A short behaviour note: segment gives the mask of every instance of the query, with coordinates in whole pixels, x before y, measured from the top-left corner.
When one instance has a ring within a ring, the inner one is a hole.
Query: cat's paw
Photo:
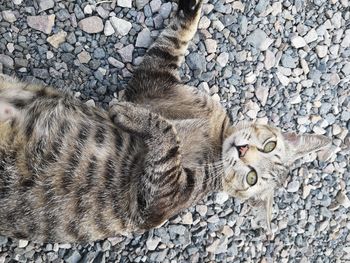
[[[202,4],[202,0],[179,0],[178,8],[178,12],[183,11],[183,12],[186,17],[191,16],[189,17],[196,15],[199,10],[200,9]]]

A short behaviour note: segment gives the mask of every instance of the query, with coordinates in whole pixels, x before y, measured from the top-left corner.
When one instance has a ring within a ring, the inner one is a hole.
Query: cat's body
[[[279,130],[265,126],[246,126],[232,127],[224,108],[208,95],[180,83],[177,72],[189,42],[195,33],[200,13],[200,2],[180,0],[178,13],[172,23],[149,49],[142,63],[135,72],[126,91],[126,99],[133,103],[117,103],[108,112],[95,108],[90,108],[67,94],[48,88],[18,82],[5,76],[0,77],[0,234],[39,241],[71,242],[101,239],[126,231],[146,230],[159,225],[167,219],[200,199],[210,191],[224,190],[234,196],[245,198],[252,197],[266,201],[268,208],[272,206],[271,190],[279,183],[277,172],[285,173],[287,169],[283,154],[288,149],[296,157],[319,148],[329,142],[323,138],[314,138],[314,144],[301,153],[285,143]],[[264,149],[267,140],[273,140],[276,144],[269,150]],[[298,144],[297,137],[290,136],[289,140]]]

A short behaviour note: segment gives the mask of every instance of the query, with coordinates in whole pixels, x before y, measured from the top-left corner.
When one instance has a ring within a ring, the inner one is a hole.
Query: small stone
[[[53,26],[55,22],[55,15],[44,15],[40,16],[28,16],[27,19],[28,26],[34,29],[42,32],[46,34],[50,34],[52,30]]]
[[[294,46],[296,48],[301,48],[307,45],[306,41],[304,40],[305,39],[299,36],[294,36],[293,38],[292,36],[291,43],[292,41],[292,46]]]
[[[107,20],[104,27],[104,34],[105,36],[109,36],[115,33],[115,31],[110,21],[108,20]]]
[[[78,59],[79,59],[80,63],[84,64],[88,63],[91,59],[91,57],[89,53],[87,51],[83,50],[82,52],[77,55]]]
[[[65,262],[68,263],[78,263],[80,261],[81,257],[80,253],[76,250],[70,250],[66,256],[64,258]]]
[[[218,64],[222,67],[225,67],[228,62],[229,58],[229,54],[225,52],[221,53],[217,58],[217,60]]]
[[[215,196],[215,203],[219,204],[220,205],[224,204],[229,198],[228,194],[225,192],[218,192]]]
[[[142,9],[143,7],[149,3],[149,0],[135,0],[136,3],[135,3],[138,10]]]
[[[153,237],[155,238],[151,238],[146,241],[146,246],[148,250],[152,251],[156,249],[161,240],[159,237]]]
[[[46,57],[48,60],[53,58],[54,57],[54,53],[50,51],[47,51]]]
[[[171,2],[169,2],[162,4],[162,5],[159,11],[160,15],[165,19],[169,17],[171,13],[172,7],[172,6]]]
[[[4,20],[10,23],[12,23],[16,21],[17,19],[13,11],[11,10],[4,10],[3,12],[2,10],[2,15]]]
[[[266,70],[268,70],[275,66],[276,62],[275,56],[274,53],[269,50],[266,50],[264,63]]]
[[[298,64],[298,62],[299,62],[297,57],[293,57],[287,54],[283,54],[285,55],[282,55],[281,62],[283,66],[283,67],[290,68],[296,68]]]
[[[153,41],[150,30],[148,28],[144,28],[138,35],[136,41],[136,47],[140,47],[147,48],[150,46]]]
[[[87,33],[92,34],[102,32],[104,28],[102,19],[100,17],[96,16],[93,16],[86,18],[79,21],[78,25],[80,29]]]
[[[210,24],[211,24],[211,20],[207,17],[206,16],[202,16],[199,22],[198,27],[200,29],[205,29],[209,28]]]
[[[37,1],[39,8],[39,12],[40,12],[53,8],[55,4],[54,0],[37,0]]]
[[[9,56],[4,54],[0,54],[0,64],[1,64],[5,67],[12,69],[14,69],[14,60]]]
[[[125,62],[132,62],[132,55],[134,50],[134,46],[131,44],[129,44],[129,45],[123,48],[118,50],[117,52],[121,57],[124,63]]]
[[[120,69],[124,68],[124,64],[116,59],[112,57],[109,57],[108,60],[109,63],[113,66]]]
[[[89,4],[85,6],[84,9],[84,14],[92,15],[91,14],[93,13],[93,9],[91,5],[90,6]]]
[[[226,224],[223,228],[222,232],[225,236],[230,237],[234,235],[234,234],[233,230],[228,226]]]
[[[131,8],[132,6],[132,0],[118,0],[117,3],[118,6],[122,7]]]
[[[269,91],[268,87],[266,87],[262,85],[257,85],[255,92],[255,94],[257,98],[260,102],[263,105],[261,106],[265,106],[266,104],[269,92]]]
[[[349,62],[345,63],[346,64],[342,67],[341,71],[345,74],[343,75],[348,76],[350,75],[350,62]]]
[[[206,49],[208,54],[215,53],[217,49],[217,41],[213,39],[206,39],[204,43],[205,43]]]
[[[99,59],[103,59],[105,56],[105,52],[103,48],[98,47],[98,49],[97,47],[94,51],[94,58]]]
[[[28,240],[24,240],[20,239],[19,242],[18,247],[20,248],[24,248],[28,245],[29,241]]]
[[[256,76],[257,78],[256,74],[252,73],[254,72],[249,72],[245,77],[245,83],[247,84],[251,84],[255,82],[256,80]]]
[[[266,51],[269,47],[274,41],[274,39],[268,38],[267,38],[259,45],[259,49],[262,51]]]
[[[12,0],[15,5],[20,5],[21,4],[23,0]]]
[[[296,192],[299,190],[300,185],[299,181],[293,181],[289,183],[287,189],[288,192],[293,192],[291,193]]]
[[[310,43],[316,41],[318,39],[318,35],[315,29],[313,28],[311,29],[310,30],[304,37],[303,37],[306,43]]]
[[[13,53],[14,49],[15,51],[14,44],[12,43],[8,43],[6,46],[9,52],[12,53]]]
[[[308,74],[310,71],[308,65],[308,64],[305,59],[301,59],[300,62],[301,66],[303,70],[304,74]]]
[[[192,214],[189,212],[187,212],[182,218],[182,224],[188,225],[192,225],[193,221]]]
[[[206,205],[198,205],[196,206],[196,210],[203,218],[206,214],[208,209]]]
[[[115,17],[111,17],[110,19],[111,23],[115,30],[117,35],[124,36],[128,34],[132,27],[132,24],[128,21]]]
[[[348,197],[345,193],[340,190],[337,194],[336,199],[336,200],[338,203],[346,208],[349,208],[350,206],[350,201]]]
[[[150,2],[150,6],[153,13],[155,13],[159,11],[162,3],[161,0],[153,0]]]
[[[290,101],[291,105],[298,104],[302,101],[301,98],[299,94],[298,94],[294,96],[293,96]]]
[[[332,23],[334,27],[338,29],[341,28],[342,24],[342,13],[340,12],[338,12],[334,14],[331,20]]]
[[[280,82],[283,86],[287,86],[288,85],[290,81],[288,77],[284,76],[282,73],[278,72],[276,72],[276,74]]]
[[[257,49],[259,49],[259,48],[263,42],[267,39],[267,34],[263,31],[260,29],[255,29],[247,38],[247,42]]]
[[[323,58],[327,55],[328,49],[329,48],[325,45],[320,45],[316,46],[316,51],[317,55],[321,58]]]
[[[198,53],[191,53],[187,56],[187,60],[186,61],[190,69],[195,70],[197,70],[204,71],[206,66],[206,61],[204,56]]]
[[[65,31],[61,30],[59,32],[53,35],[48,37],[47,40],[47,42],[51,44],[53,47],[58,48],[60,44],[64,42],[66,38],[67,34]]]
[[[257,115],[260,110],[260,109],[259,105],[255,102],[251,101],[248,101],[245,106],[246,110],[247,110],[246,115],[252,119],[256,119]]]

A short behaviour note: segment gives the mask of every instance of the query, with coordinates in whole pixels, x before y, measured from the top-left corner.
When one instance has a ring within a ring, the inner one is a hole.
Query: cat
[[[272,126],[249,123],[234,125],[222,105],[207,94],[182,83],[178,71],[189,43],[196,32],[201,10],[202,0],[178,0],[178,9],[170,24],[148,49],[141,64],[135,70],[125,92],[125,101],[116,103],[107,111],[86,105],[68,93],[36,84],[24,83],[5,75],[0,76],[0,234],[11,237],[42,242],[79,242],[103,239],[127,231],[144,231],[158,226],[168,219],[196,202],[212,191],[224,191],[235,198],[259,200],[265,204],[268,222],[270,222],[273,202],[273,190],[284,182],[290,165],[298,158],[321,149],[330,144],[330,139],[320,135],[297,135],[293,133],[284,133]]]

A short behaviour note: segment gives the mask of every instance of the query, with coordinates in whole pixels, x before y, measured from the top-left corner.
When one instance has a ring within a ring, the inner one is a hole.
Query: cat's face
[[[271,217],[273,194],[273,190],[284,182],[288,174],[288,168],[295,160],[320,149],[330,143],[329,139],[323,136],[317,135],[297,135],[293,133],[283,133],[277,128],[266,125],[249,124],[245,123],[233,127],[233,133],[224,141],[223,150],[223,162],[225,175],[223,181],[223,185],[224,191],[233,196],[244,200],[249,199],[264,203],[267,211],[267,220]]]

